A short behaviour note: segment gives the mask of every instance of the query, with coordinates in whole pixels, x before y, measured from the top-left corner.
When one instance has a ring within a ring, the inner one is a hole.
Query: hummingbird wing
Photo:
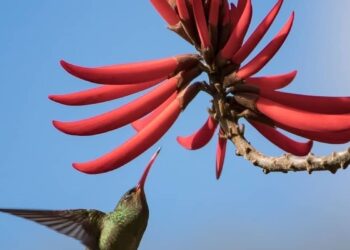
[[[105,213],[95,210],[75,209],[77,210],[37,210],[15,209],[0,209],[0,212],[8,213],[17,216],[28,219],[48,227],[58,232],[81,241],[84,245],[92,249],[98,249],[98,245],[101,228],[101,224],[104,217]]]

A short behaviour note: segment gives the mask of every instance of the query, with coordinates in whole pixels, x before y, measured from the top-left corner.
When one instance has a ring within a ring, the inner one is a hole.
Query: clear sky
[[[75,208],[93,208],[110,212],[125,191],[135,185],[150,157],[159,145],[163,150],[150,174],[146,188],[150,212],[149,225],[141,244],[140,250],[160,249],[207,250],[303,249],[336,250],[349,249],[350,211],[349,190],[350,170],[338,172],[335,176],[329,173],[316,173],[311,176],[305,173],[264,175],[261,170],[234,155],[234,147],[230,144],[221,181],[216,181],[214,169],[216,139],[203,149],[195,152],[184,151],[176,142],[176,136],[189,134],[199,127],[205,119],[209,99],[203,94],[191,104],[166,136],[152,148],[123,168],[103,175],[89,176],[76,171],[71,166],[72,162],[92,159],[118,146],[135,132],[129,127],[94,137],[75,137],[65,135],[52,128],[51,119],[72,120],[91,116],[111,109],[132,99],[125,99],[89,107],[67,107],[50,102],[47,98],[48,94],[73,92],[93,85],[74,78],[61,69],[58,63],[61,58],[82,65],[101,65],[159,58],[194,51],[189,45],[166,29],[164,22],[153,9],[148,1],[93,0],[28,1],[2,0],[0,11],[0,80],[2,91],[0,102],[1,119],[0,126],[0,207],[56,209]],[[344,0],[331,2],[324,0],[295,1],[285,0],[285,5],[263,44],[276,33],[292,11],[296,10],[296,22],[289,38],[280,52],[260,74],[284,73],[294,69],[300,70],[297,79],[287,90],[302,93],[325,95],[350,95],[349,59],[350,55],[349,2]],[[31,222],[0,213],[0,248],[8,250],[64,250],[83,249],[77,241],[61,235]],[[258,149],[276,156],[282,153],[249,127],[247,136]],[[274,0],[253,1],[255,25],[274,4]],[[342,149],[349,145],[340,146],[316,144],[314,152],[323,154]]]

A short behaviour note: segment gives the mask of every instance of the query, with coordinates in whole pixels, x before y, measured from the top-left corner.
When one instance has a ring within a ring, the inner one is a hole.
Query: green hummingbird
[[[144,186],[149,172],[154,162],[160,151],[159,148],[151,159],[144,171],[136,187],[131,189],[123,195],[113,212],[106,213],[96,210],[77,209],[73,210],[37,210],[15,209],[0,209],[0,212],[8,213],[17,216],[34,221],[50,228],[58,232],[76,239],[86,246],[86,250],[136,250],[138,247],[147,226],[149,215],[149,211],[144,190]]]

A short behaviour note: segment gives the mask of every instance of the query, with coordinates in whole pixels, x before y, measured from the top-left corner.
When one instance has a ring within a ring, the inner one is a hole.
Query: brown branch
[[[229,129],[231,137],[229,138],[236,147],[236,155],[243,157],[254,165],[263,169],[264,173],[279,172],[287,173],[293,171],[293,172],[306,171],[310,174],[315,171],[329,171],[333,173],[336,173],[338,169],[346,169],[350,163],[350,148],[341,152],[334,152],[327,156],[317,156],[310,154],[305,157],[297,157],[290,154],[285,154],[279,157],[275,157],[267,156],[257,150],[244,138],[243,134],[239,132],[238,127],[236,123],[226,119],[222,119],[225,121],[221,121],[221,124],[225,124],[224,129],[225,130]]]

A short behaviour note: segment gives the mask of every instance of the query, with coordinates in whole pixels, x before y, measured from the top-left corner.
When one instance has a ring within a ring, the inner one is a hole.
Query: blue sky
[[[50,102],[46,97],[53,93],[66,93],[90,87],[89,83],[73,78],[61,69],[58,63],[61,58],[82,65],[101,65],[159,58],[194,51],[191,47],[167,29],[164,22],[151,7],[149,1],[140,1],[136,4],[126,1],[109,0],[99,1],[84,0],[38,1],[3,0],[0,9],[0,81],[3,93],[0,99],[1,118],[0,129],[0,188],[1,192],[0,207],[60,209],[71,208],[94,208],[110,212],[125,191],[135,185],[150,157],[159,145],[163,150],[150,174],[146,188],[150,212],[149,225],[139,249],[229,250],[282,249],[348,249],[348,232],[350,228],[349,171],[341,171],[334,175],[328,173],[272,174],[267,176],[244,160],[235,156],[233,146],[229,145],[222,178],[219,182],[214,178],[215,140],[203,149],[195,152],[184,151],[176,142],[176,136],[189,134],[200,126],[206,117],[208,98],[203,93],[191,104],[168,134],[151,149],[123,168],[103,175],[89,176],[75,171],[71,166],[71,162],[91,159],[111,150],[135,133],[128,127],[106,134],[88,138],[67,136],[55,130],[50,123],[52,119],[69,120],[91,116],[111,109],[131,99],[127,98],[91,107],[67,107]],[[350,80],[348,59],[350,55],[349,3],[345,1],[286,1],[275,24],[264,41],[263,45],[277,32],[292,10],[296,10],[296,20],[291,35],[280,52],[260,74],[284,73],[296,68],[299,72],[297,80],[285,90],[301,93],[324,95],[350,95]],[[0,249],[18,250],[31,249],[40,250],[83,249],[78,242],[30,222],[0,213]],[[248,127],[248,137],[257,148],[268,154],[277,155],[282,153]],[[254,25],[258,22],[276,1],[255,1]],[[344,148],[349,145],[333,145],[315,144],[314,153],[323,154]]]

